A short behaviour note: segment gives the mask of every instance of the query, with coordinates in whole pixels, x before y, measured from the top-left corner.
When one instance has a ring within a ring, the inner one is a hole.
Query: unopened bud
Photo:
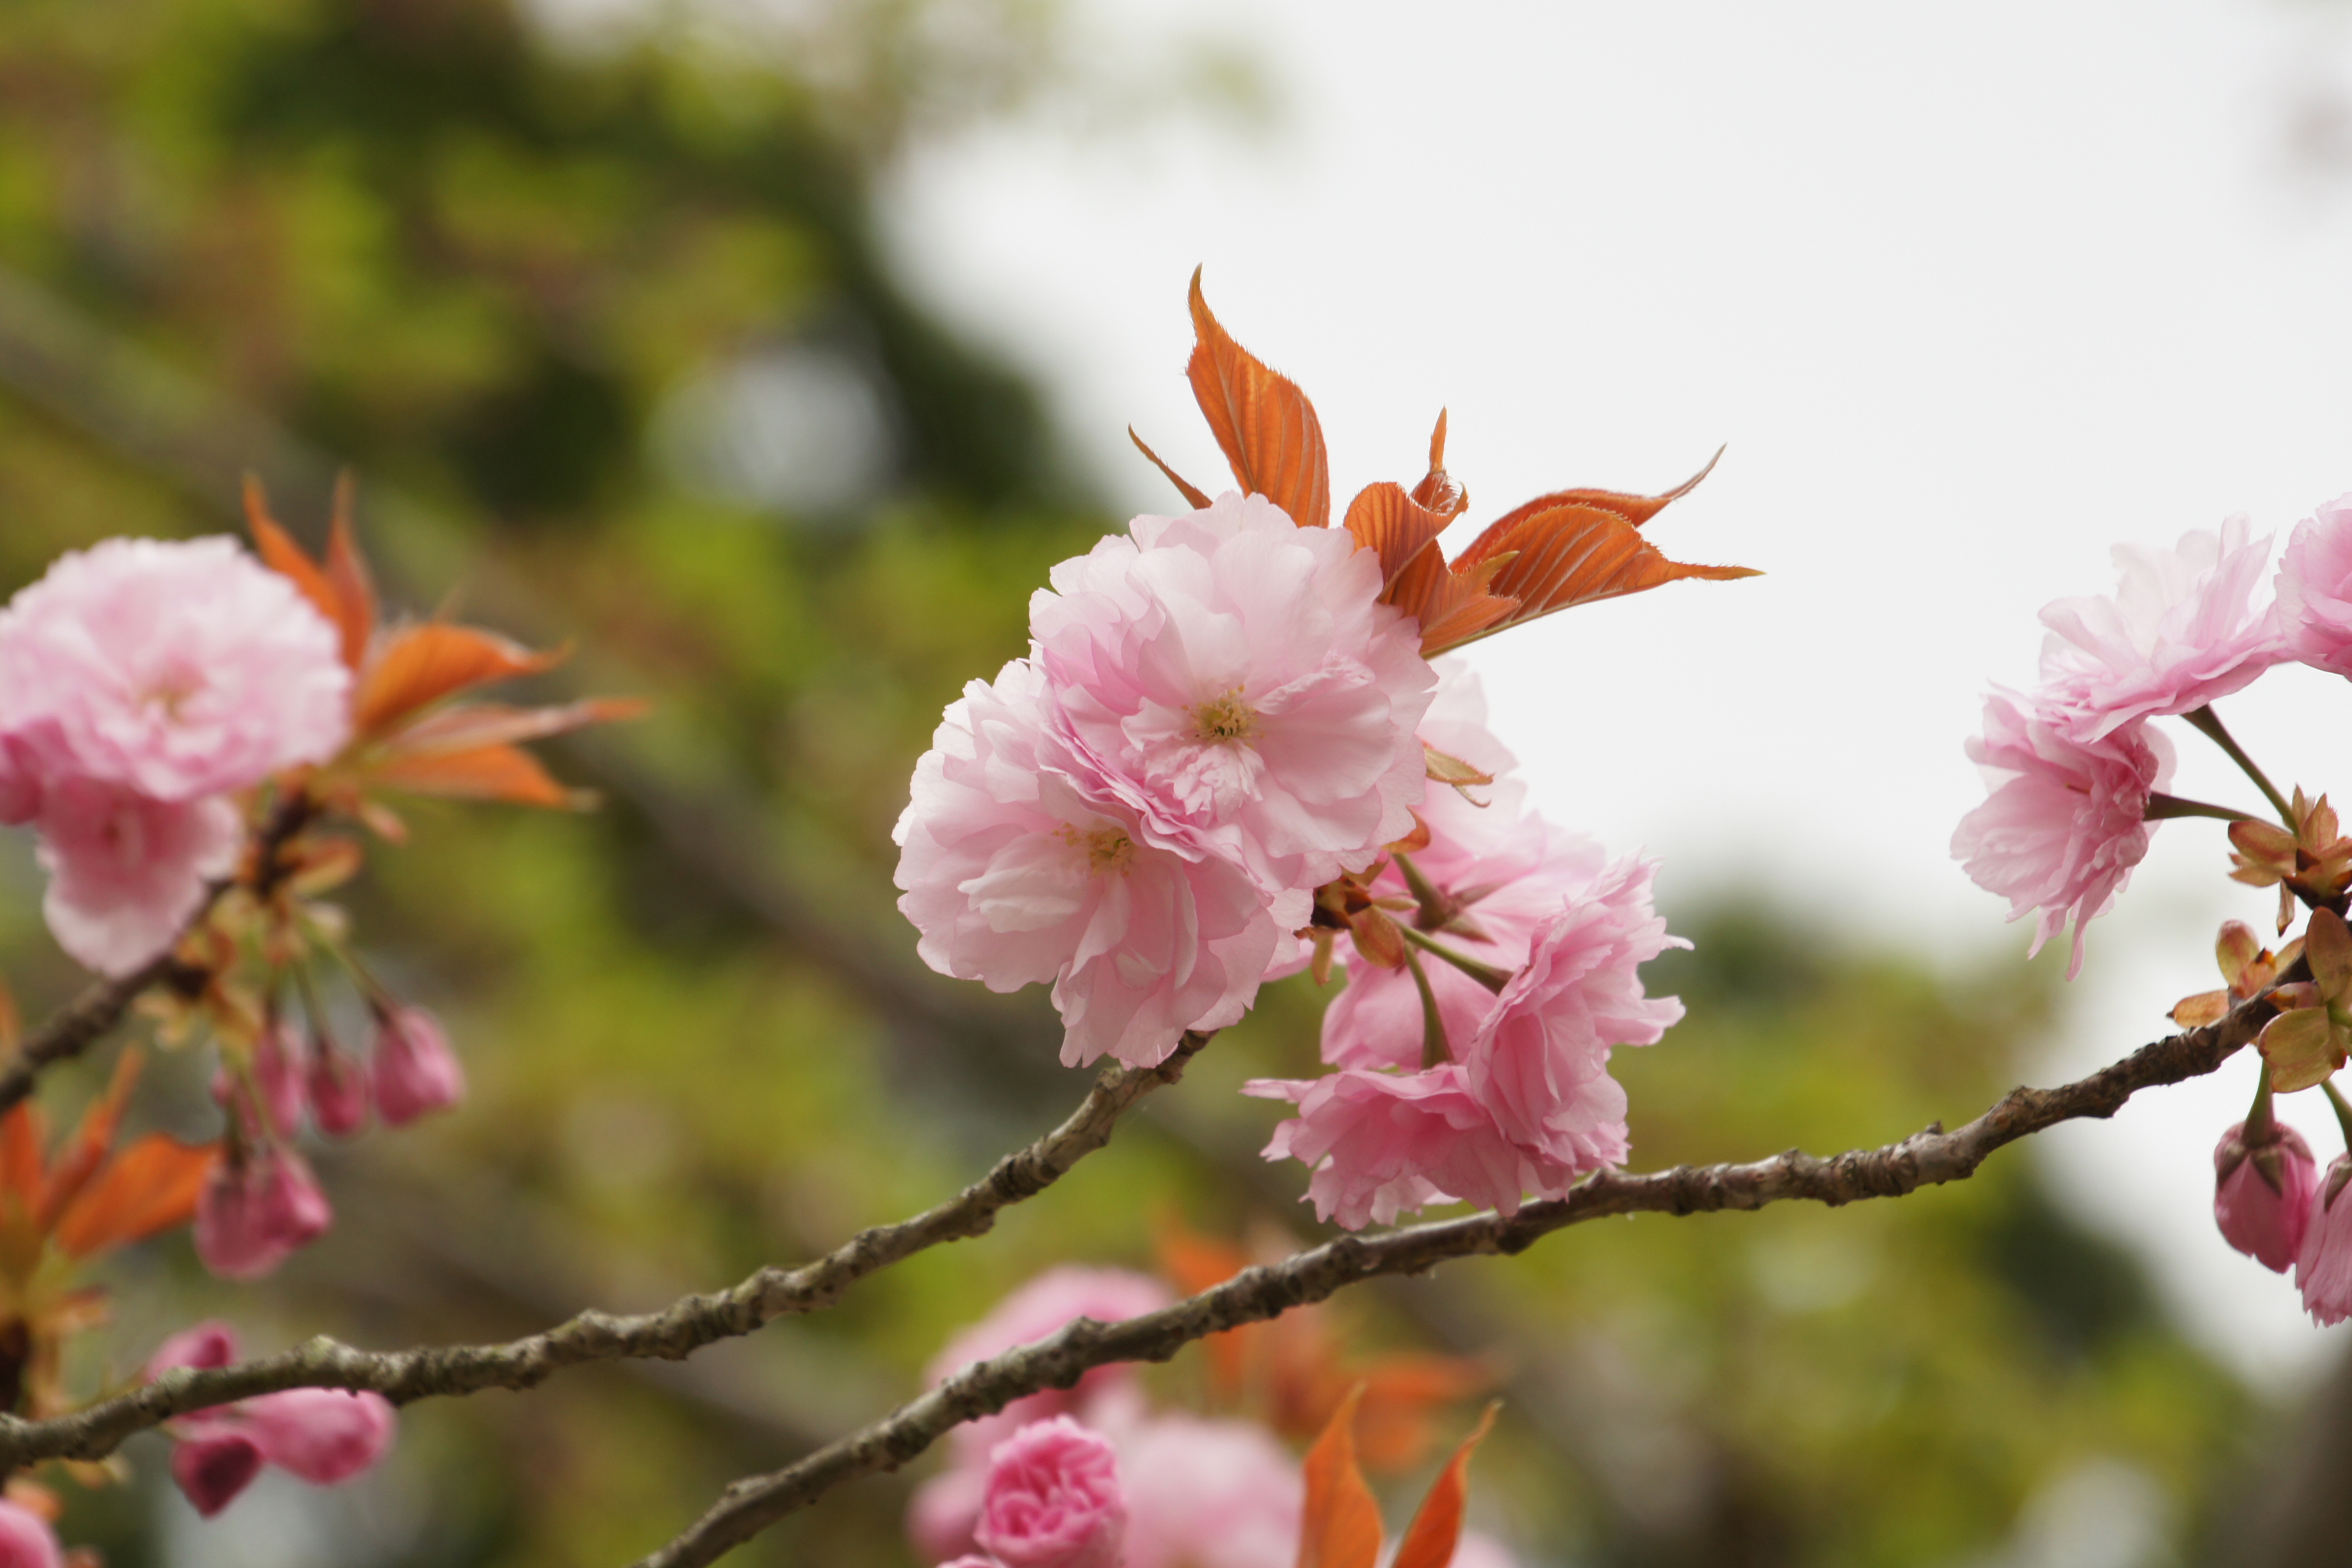
[[[372,1092],[368,1074],[362,1067],[327,1042],[323,1042],[312,1059],[309,1076],[309,1089],[314,1120],[321,1132],[333,1137],[348,1137],[365,1128],[372,1112]]]
[[[266,1146],[252,1151],[243,1162],[226,1161],[215,1165],[199,1197],[194,1229],[195,1249],[207,1269],[218,1277],[241,1279],[259,1278],[274,1270],[290,1253],[316,1239],[332,1222],[331,1207],[307,1163],[292,1150]]]
[[[467,1091],[463,1070],[436,1016],[422,1007],[400,1006],[382,1013],[373,1054],[373,1082],[377,1110],[387,1125],[399,1125],[433,1111],[455,1106]]]
[[[265,1462],[262,1451],[249,1437],[236,1432],[212,1431],[177,1442],[172,1454],[171,1471],[174,1481],[201,1516],[210,1518],[219,1512],[254,1480]]]
[[[2213,1207],[2218,1226],[2230,1245],[2276,1272],[2284,1272],[2295,1261],[2310,1217],[2317,1174],[2314,1158],[2305,1142],[2293,1129],[2273,1122],[2269,1138],[2248,1142],[2243,1122],[2230,1129],[2215,1150],[2216,1188]]]

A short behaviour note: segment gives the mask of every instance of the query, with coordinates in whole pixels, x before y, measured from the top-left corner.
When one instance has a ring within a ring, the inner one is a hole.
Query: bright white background
[[[1926,951],[1956,969],[2026,942],[1948,858],[1951,826],[1982,795],[1962,752],[1986,680],[2031,681],[2047,600],[2111,589],[2113,542],[2166,542],[2240,510],[2277,531],[2352,484],[2352,200],[2308,150],[2331,71],[2352,60],[2352,37],[2327,9],[2251,0],[2005,0],[1928,8],[1856,3],[1091,0],[1078,8],[1101,47],[1136,58],[1205,26],[1243,41],[1269,69],[1280,123],[1255,139],[1199,125],[1075,141],[1057,124],[983,133],[919,151],[892,184],[886,217],[901,261],[932,301],[1041,374],[1094,473],[1134,510],[1169,510],[1174,497],[1124,444],[1128,423],[1212,490],[1225,478],[1180,374],[1191,340],[1181,290],[1195,262],[1226,325],[1314,396],[1333,451],[1336,492],[1418,475],[1432,416],[1451,406],[1450,468],[1472,489],[1472,524],[1546,489],[1665,489],[1729,444],[1716,476],[1648,530],[1675,558],[1763,567],[1762,580],[1685,585],[1563,616],[1478,649],[1502,728],[1556,817],[1662,855],[1667,904],[1756,879],[1869,941]],[[2225,1248],[2210,1223],[2210,1146],[2252,1091],[2245,1060],[2210,1081],[2144,1096],[2119,1119],[2039,1141],[2067,1202],[2147,1252],[2189,1324],[2254,1376],[2281,1388],[2341,1341],[2310,1328],[2287,1284]],[[2228,884],[2218,824],[2168,824],[2118,911],[2093,927],[2089,964],[2037,1076],[2072,1075],[2164,1031],[2163,1009],[2211,981],[2210,936],[2227,913],[2261,922],[2268,900]],[[2282,779],[2352,794],[2352,691],[2295,670],[2222,706],[2241,737]],[[2180,730],[2181,792],[2259,805],[2199,737]],[[2325,1160],[2342,1142],[2315,1095],[2289,1105]]]

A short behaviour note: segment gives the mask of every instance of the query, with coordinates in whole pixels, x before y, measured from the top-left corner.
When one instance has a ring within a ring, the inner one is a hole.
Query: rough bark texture
[[[0,1415],[0,1471],[50,1458],[100,1459],[131,1435],[194,1411],[290,1387],[317,1386],[374,1390],[399,1405],[431,1396],[531,1388],[560,1369],[583,1363],[631,1359],[679,1360],[719,1340],[750,1334],[776,1317],[822,1310],[857,1280],[927,1247],[986,1233],[1000,1211],[1044,1191],[1110,1139],[1119,1115],[1153,1089],[1175,1082],[1210,1037],[1194,1031],[1156,1068],[1106,1068],[1078,1109],[1053,1131],[1000,1160],[988,1174],[945,1203],[903,1221],[862,1231],[829,1255],[795,1268],[766,1267],[730,1289],[684,1298],[659,1312],[624,1317],[589,1310],[542,1333],[504,1343],[369,1353],[320,1335],[287,1352],[221,1369],[173,1369],[151,1384],[70,1415],[39,1423]]]

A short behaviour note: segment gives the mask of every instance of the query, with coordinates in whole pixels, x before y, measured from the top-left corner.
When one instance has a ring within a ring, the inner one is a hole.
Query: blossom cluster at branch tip
[[[312,1485],[328,1486],[350,1479],[370,1468],[387,1454],[396,1433],[396,1415],[390,1402],[373,1392],[299,1387],[199,1410],[173,1421],[173,1479],[200,1514],[209,1518],[227,1507],[265,1468],[273,1465]],[[235,1331],[219,1321],[206,1321],[169,1337],[150,1358],[145,1373],[150,1382],[174,1367],[214,1368],[229,1365],[237,1359]]]

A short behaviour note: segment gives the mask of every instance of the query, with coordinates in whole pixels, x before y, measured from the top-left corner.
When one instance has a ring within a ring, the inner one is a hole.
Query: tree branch
[[[1974,1121],[1948,1134],[1938,1123],[1897,1143],[1822,1159],[1794,1149],[1767,1160],[1634,1174],[1601,1171],[1562,1198],[1528,1205],[1511,1218],[1490,1213],[1408,1227],[1368,1239],[1349,1234],[1276,1265],[1256,1267],[1170,1308],[1108,1325],[1082,1319],[1042,1341],[970,1366],[887,1416],[774,1473],[737,1480],[699,1521],[635,1568],[701,1568],[844,1481],[908,1463],[951,1428],[1046,1388],[1069,1388],[1092,1367],[1115,1362],[1164,1361],[1195,1340],[1328,1298],[1349,1284],[1379,1276],[1420,1274],[1457,1258],[1520,1252],[1545,1235],[1591,1219],[1644,1212],[1678,1215],[1752,1208],[1796,1197],[1831,1205],[1905,1195],[1921,1187],[1966,1179],[1996,1150],[2065,1121],[2112,1116],[2136,1091],[2209,1074],[2255,1036],[2274,1012],[2266,993],[2241,1005],[2219,1023],[2156,1042],[2084,1079],[2053,1089],[2016,1089]]]
[[[1106,1067],[1076,1110],[1053,1131],[1000,1160],[985,1177],[939,1205],[899,1223],[868,1228],[820,1259],[791,1270],[770,1265],[726,1291],[686,1297],[656,1313],[624,1317],[590,1310],[549,1331],[509,1342],[368,1353],[320,1335],[287,1352],[221,1369],[173,1369],[152,1383],[67,1416],[37,1422],[0,1415],[0,1472],[50,1458],[102,1458],[130,1435],[204,1408],[296,1386],[375,1390],[396,1404],[490,1389],[528,1390],[563,1367],[623,1358],[680,1360],[717,1340],[751,1334],[776,1317],[822,1310],[858,1279],[930,1247],[986,1233],[1002,1209],[1040,1194],[1109,1140],[1119,1116],[1146,1094],[1176,1081],[1210,1035],[1189,1031],[1166,1060],[1151,1069]]]

